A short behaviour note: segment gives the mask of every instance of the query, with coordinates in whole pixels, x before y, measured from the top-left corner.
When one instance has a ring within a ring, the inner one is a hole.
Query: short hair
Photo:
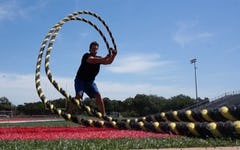
[[[92,41],[94,42],[91,42],[89,48],[89,52],[91,50],[92,46],[97,45],[95,46],[99,46],[99,45],[96,41]]]

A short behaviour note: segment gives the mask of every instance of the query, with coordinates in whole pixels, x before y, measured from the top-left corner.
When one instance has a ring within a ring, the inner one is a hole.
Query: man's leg
[[[75,97],[75,99],[81,100],[83,96],[78,93],[77,93]]]
[[[83,96],[84,83],[81,81],[77,79],[74,80],[74,85],[76,94],[75,99],[81,100]],[[76,105],[71,102],[68,103],[67,113],[72,113],[73,111],[76,107]]]
[[[72,114],[73,112],[77,107],[76,105],[71,102],[68,102],[67,113],[68,113]],[[81,95],[77,93],[75,97],[75,99],[81,100],[82,99],[82,95]]]
[[[74,104],[70,101],[69,100],[67,104],[67,108],[66,112],[70,114],[72,114],[74,109]]]
[[[90,82],[88,85],[88,88],[86,88],[86,91],[85,91],[87,95],[91,98],[95,98],[96,100],[97,106],[100,111],[104,117],[106,115],[105,111],[105,107],[104,102],[102,99],[99,91],[96,84],[94,82]]]
[[[105,107],[103,99],[102,99],[100,94],[95,94],[94,96],[96,99],[97,104],[98,108],[104,117],[106,115],[105,111]]]

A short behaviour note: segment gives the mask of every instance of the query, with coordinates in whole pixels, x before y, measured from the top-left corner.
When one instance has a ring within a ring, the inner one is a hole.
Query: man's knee
[[[94,97],[97,99],[101,99],[101,97],[100,93],[96,93],[95,95],[94,93]]]

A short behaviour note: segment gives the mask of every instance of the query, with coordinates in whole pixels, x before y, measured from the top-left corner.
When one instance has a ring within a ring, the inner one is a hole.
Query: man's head
[[[97,51],[99,47],[99,44],[95,41],[94,41],[90,43],[89,49],[90,53],[91,53],[95,55],[96,55]]]

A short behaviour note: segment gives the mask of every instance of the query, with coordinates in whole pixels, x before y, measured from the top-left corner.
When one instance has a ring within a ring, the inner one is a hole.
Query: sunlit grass
[[[171,148],[175,147],[179,148],[190,147],[208,147],[231,146],[240,146],[240,139],[220,138],[208,138],[204,139],[200,138],[179,137],[177,138],[151,138],[133,139],[129,138],[113,139],[95,139],[81,140],[77,139],[67,140],[66,139],[46,141],[44,140],[24,140],[26,141],[20,140],[0,140],[0,150],[33,150],[37,149],[42,150],[78,150],[76,149],[83,150],[117,150],[140,149],[148,149],[167,148]],[[15,126],[19,127],[34,126],[65,126],[63,127],[72,126],[78,126],[80,125],[67,121],[56,121],[52,122],[44,122],[22,123],[8,123],[0,124],[0,127],[10,127]]]
[[[155,148],[153,149],[160,148],[170,148],[175,147],[179,148],[188,147],[207,147],[214,146],[212,147],[223,146],[240,146],[240,140],[226,139],[212,139],[214,138],[205,139],[193,138],[181,137],[179,138],[155,138],[133,139],[128,138],[120,139],[102,139],[80,140],[59,140],[47,141],[37,140],[23,141],[19,140],[13,141],[0,141],[0,149],[9,150],[32,150],[36,149],[47,150],[78,150],[76,149],[85,150],[119,150],[138,149]]]
[[[0,127],[13,127],[11,126],[28,127],[26,126],[30,127],[39,126],[44,126],[42,127],[47,126],[51,127],[54,126],[64,127],[71,126],[78,126],[80,125],[69,121],[47,121],[45,122],[34,122],[18,123],[2,123],[1,122]]]

